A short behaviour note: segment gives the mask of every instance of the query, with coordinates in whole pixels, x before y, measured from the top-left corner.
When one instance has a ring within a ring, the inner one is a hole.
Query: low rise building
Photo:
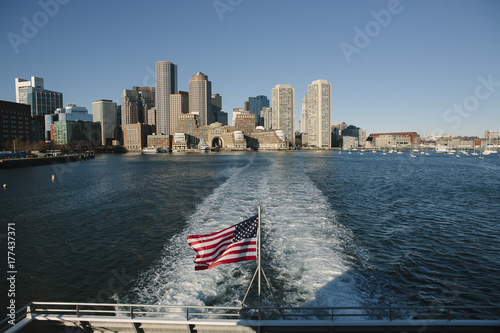
[[[87,109],[84,107],[80,107],[73,104],[69,104],[63,108],[57,108],[53,114],[49,114],[45,115],[45,139],[50,140],[51,135],[50,131],[51,129],[51,125],[58,121],[75,121],[94,122],[93,114],[89,114]]]
[[[341,148],[346,150],[351,149],[358,148],[359,144],[358,138],[357,137],[347,136],[342,136],[341,141]]]
[[[465,137],[459,136],[457,137],[441,137],[436,140],[436,146],[446,147],[454,149],[471,149],[475,147],[481,147],[481,139],[477,137]]]
[[[172,149],[172,145],[173,137],[172,135],[157,134],[147,135],[147,146],[150,147],[156,147],[161,148]]]
[[[485,140],[497,140],[499,139],[499,135],[498,131],[491,131],[487,130],[486,132],[485,130]]]
[[[175,133],[173,137],[172,149],[175,151],[186,151],[189,147],[189,142],[190,136],[184,133]]]
[[[138,123],[136,124],[128,124],[122,125],[123,131],[123,136],[124,146],[127,150],[132,151],[136,151],[141,150],[147,146],[147,137],[153,133],[156,129],[154,125]]]
[[[415,132],[396,132],[392,133],[380,133],[370,134],[367,140],[367,144],[368,142],[372,148],[386,149],[397,148],[408,148],[418,145],[420,140],[420,136]]]
[[[55,121],[51,126],[50,136],[52,141],[58,144],[64,145],[79,141],[85,142],[90,144],[96,146],[101,144],[101,131],[100,124],[91,121],[73,120],[66,121]]]
[[[22,140],[29,140],[31,135],[31,108],[29,105],[5,101],[0,101],[0,143],[13,140],[18,138]]]
[[[244,113],[242,114],[238,114],[235,116],[234,123],[234,130],[239,131],[241,131],[245,133],[249,133],[254,132],[256,127],[255,123],[256,121],[255,119],[256,115],[254,114],[248,114]]]
[[[365,129],[362,129],[353,125],[349,125],[348,127],[341,130],[341,135],[344,136],[355,137],[357,138],[358,146],[360,147],[364,147],[367,138]]]
[[[248,135],[249,139],[249,145],[252,149],[257,150],[279,150],[288,149],[289,145],[288,141],[283,136],[279,137],[275,131],[269,130],[259,131],[253,132]]]

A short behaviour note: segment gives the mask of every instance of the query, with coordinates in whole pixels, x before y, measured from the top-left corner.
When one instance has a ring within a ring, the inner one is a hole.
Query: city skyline
[[[331,83],[331,121],[342,121],[364,128],[370,133],[400,131],[415,131],[419,133],[482,136],[485,130],[498,130],[500,126],[500,23],[498,19],[500,4],[494,1],[457,1],[450,4],[443,1],[315,1],[278,1],[270,3],[259,1],[234,1],[150,2],[119,15],[115,12],[117,3],[110,3],[52,0],[42,0],[23,3],[2,3],[2,59],[5,64],[0,70],[0,100],[15,101],[14,78],[44,77],[47,89],[64,93],[64,104],[72,103],[91,110],[93,102],[106,98],[120,105],[122,90],[135,86],[155,86],[155,62],[166,60],[178,65],[178,90],[187,91],[189,79],[194,73],[201,72],[209,76],[214,88],[212,92],[222,95],[222,110],[231,115],[232,108],[241,108],[248,97],[263,95],[271,99],[271,89],[278,84],[291,85],[295,90],[295,129],[299,125],[301,100],[311,81],[322,79]],[[119,51],[121,45],[136,35],[142,42],[136,47],[129,47],[126,53]],[[200,18],[189,22],[194,29],[184,29],[182,24],[192,17]],[[167,21],[158,19],[167,11],[176,13]],[[247,44],[256,36],[264,36],[255,47]],[[145,23],[150,25],[148,34],[143,34],[141,27]],[[98,23],[75,24],[75,20]],[[273,32],[278,29],[282,30],[278,38]],[[150,18],[141,23],[136,17]],[[133,2],[120,2],[122,8]],[[75,52],[62,52],[66,46]]]

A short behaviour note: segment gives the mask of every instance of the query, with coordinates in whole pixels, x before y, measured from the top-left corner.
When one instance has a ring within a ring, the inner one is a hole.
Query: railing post
[[[31,307],[29,304],[26,309],[26,318],[31,318]]]
[[[188,321],[189,315],[189,309],[190,308],[186,307],[186,321]]]
[[[447,311],[448,322],[449,321],[451,321],[451,310],[448,306]]]
[[[133,313],[133,306],[130,306],[130,317],[132,320],[134,316]]]
[[[333,323],[334,319],[334,310],[335,309],[331,308],[331,320]]]
[[[79,317],[80,317],[79,308],[79,304],[77,304],[76,307],[76,316]]]
[[[390,307],[389,310],[389,317],[391,323],[392,321],[392,307]]]

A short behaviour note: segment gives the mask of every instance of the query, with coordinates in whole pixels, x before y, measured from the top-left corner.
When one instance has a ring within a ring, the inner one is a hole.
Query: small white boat
[[[448,151],[447,147],[439,146],[438,145],[435,149],[435,152],[438,153],[448,153]]]
[[[207,143],[206,143],[204,139],[201,139],[200,143],[199,144],[199,148],[201,152],[207,152],[209,151],[209,147]]]
[[[154,147],[147,147],[142,150],[142,154],[154,154],[158,153],[158,148]]]

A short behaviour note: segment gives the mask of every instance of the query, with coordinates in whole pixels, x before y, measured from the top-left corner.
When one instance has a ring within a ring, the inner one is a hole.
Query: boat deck
[[[15,325],[7,318],[0,323],[0,332],[63,332],[67,333],[112,332],[152,333],[161,332],[317,332],[447,332],[500,332],[500,307],[439,307],[419,308],[409,307],[405,308],[375,307],[370,308],[354,307],[307,308],[303,307],[222,307],[174,306],[84,303],[63,303],[33,302],[16,312]]]

